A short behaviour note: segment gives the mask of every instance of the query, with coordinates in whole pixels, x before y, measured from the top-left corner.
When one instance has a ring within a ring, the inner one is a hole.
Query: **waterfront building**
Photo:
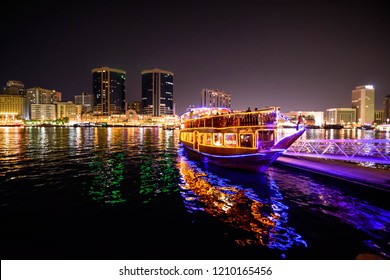
[[[375,110],[374,115],[374,123],[377,124],[381,124],[385,122],[384,114],[384,110]]]
[[[27,105],[26,99],[24,96],[11,94],[1,94],[0,97],[0,122],[3,123],[12,122],[16,120],[27,119],[29,114],[29,111]]]
[[[174,111],[173,104],[173,78],[174,74],[172,72],[155,68],[156,69],[141,71],[142,79],[142,110],[144,114],[156,116],[169,115],[173,115]]]
[[[57,102],[56,104],[57,106],[56,111],[57,119],[69,118],[69,120],[73,120],[78,121],[76,120],[81,120],[82,109],[82,105],[80,104],[76,104],[71,101],[67,101],[69,102]]]
[[[92,94],[84,93],[84,92],[79,95],[75,95],[74,102],[76,104],[82,105],[82,112],[85,113],[89,113],[93,111],[94,101],[93,95]]]
[[[33,111],[32,106],[34,104],[53,104],[56,102],[60,102],[62,98],[62,93],[55,90],[45,89],[39,87],[35,87],[33,88],[28,88],[26,92],[26,100],[29,113],[27,119],[33,119],[37,116],[36,114],[39,107],[39,106],[34,108],[35,112],[33,118],[32,111]],[[48,113],[49,117],[50,116],[52,115]],[[47,113],[43,114],[45,116],[46,114]]]
[[[6,87],[4,89],[4,94],[9,95],[18,95],[25,96],[26,92],[26,90],[23,82],[14,80],[11,80],[6,83]]]
[[[138,101],[136,101],[128,103],[127,109],[129,109],[134,110],[137,114],[141,114],[142,112],[142,102]]]
[[[385,97],[384,104],[384,120],[386,123],[390,123],[390,95],[388,95]]]
[[[375,89],[372,85],[364,85],[356,87],[356,89],[352,90],[352,108],[356,108],[356,118],[355,122],[359,124],[372,124],[374,121]]]
[[[356,109],[354,108],[329,108],[331,109],[326,109],[326,122],[329,124],[339,124],[343,125],[352,124],[356,122]]]
[[[94,105],[93,112],[98,115],[109,116],[113,114],[125,114],[125,97],[126,89],[125,91],[126,72],[122,70],[115,69],[107,67],[103,67],[101,68],[96,68],[92,70],[93,82],[93,89]]]
[[[216,107],[223,107],[231,109],[231,94],[225,92],[220,90],[204,89],[202,89],[201,94],[201,107],[209,107],[207,108]]]
[[[61,101],[61,96],[62,96],[61,92],[59,92],[55,90],[44,89],[39,87],[33,87],[35,88],[31,88],[27,89],[26,94],[27,99],[30,104],[54,104],[54,102],[58,102]]]
[[[57,116],[56,115],[56,104],[31,104],[31,120],[49,121],[56,120]]]
[[[281,114],[295,123],[298,121],[299,116],[301,116],[302,120],[303,120],[305,125],[314,125],[319,126],[323,124],[324,120],[324,112],[320,111],[291,111]]]

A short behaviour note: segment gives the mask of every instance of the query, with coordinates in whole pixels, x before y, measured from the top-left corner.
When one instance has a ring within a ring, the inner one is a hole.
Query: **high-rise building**
[[[141,71],[142,79],[142,107],[143,113],[155,116],[170,115],[174,114],[173,93],[173,73],[171,72],[155,68],[156,69]]]
[[[126,72],[121,70],[109,68],[110,67],[104,67],[100,68],[96,68],[92,70],[93,80],[94,114],[108,116],[115,114],[125,114],[125,103],[126,93],[125,88]]]
[[[80,94],[82,95],[75,95],[74,102],[76,104],[82,105],[82,109],[83,113],[88,113],[93,111],[94,101],[93,95],[92,94],[84,93],[84,92]]]
[[[356,87],[356,89],[352,90],[352,108],[356,108],[356,123],[364,125],[365,124],[372,124],[374,121],[375,91],[373,85],[365,85]]]
[[[36,88],[31,88],[27,89],[27,91],[26,95],[29,103],[32,104],[54,104],[52,103],[57,102],[61,101],[61,96],[62,96],[61,92],[58,92],[54,90],[45,89],[38,87],[34,87]]]
[[[25,96],[26,90],[23,82],[14,80],[11,80],[6,83],[6,86],[4,90],[4,94],[13,95],[20,95]]]
[[[34,87],[36,88],[31,88],[27,89],[26,94],[26,104],[28,108],[29,116],[28,118],[32,119],[36,118],[37,114],[39,114],[38,111],[41,107],[46,109],[47,108],[44,106],[35,106],[34,109],[34,117],[33,114],[33,110],[32,105],[45,104],[53,104],[56,102],[60,102],[62,97],[61,91],[60,93],[55,90],[44,89],[39,87]],[[51,106],[46,107],[51,108]]]
[[[209,107],[207,108],[216,107],[225,107],[230,109],[231,107],[231,94],[225,93],[224,91],[207,89],[202,89],[201,94],[201,107]]]
[[[390,123],[390,95],[388,95],[385,97],[384,104],[384,120],[386,123]]]

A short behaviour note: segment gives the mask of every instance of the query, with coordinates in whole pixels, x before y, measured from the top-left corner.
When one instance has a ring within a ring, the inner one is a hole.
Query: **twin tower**
[[[126,72],[122,70],[105,67],[100,68],[96,68],[92,70],[93,78],[93,87],[92,91],[94,98],[94,114],[99,114],[105,116],[124,114],[126,110]],[[174,115],[173,90],[173,74],[172,72],[154,68],[156,69],[142,71],[142,113],[155,116],[170,115]]]

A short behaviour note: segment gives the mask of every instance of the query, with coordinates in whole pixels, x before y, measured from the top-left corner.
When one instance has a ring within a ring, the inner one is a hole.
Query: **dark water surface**
[[[1,259],[223,259],[355,259],[360,253],[373,253],[386,259],[390,259],[390,193],[287,168],[276,164],[262,174],[229,170],[207,165],[188,158],[178,143],[178,132],[153,128],[131,128],[1,127],[0,132],[0,159]]]

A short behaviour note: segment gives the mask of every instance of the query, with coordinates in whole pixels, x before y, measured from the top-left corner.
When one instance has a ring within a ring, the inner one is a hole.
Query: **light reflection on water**
[[[84,183],[86,191],[91,198],[101,204],[112,205],[125,202],[120,188],[124,177],[124,160],[125,156],[124,153],[118,152],[109,153],[107,152],[98,152],[94,154],[92,163],[89,164],[91,171],[94,175],[91,183]]]
[[[175,167],[176,153],[176,148],[177,142],[175,142],[174,131],[165,131],[161,129],[145,129],[141,130],[140,141],[142,148],[140,152],[140,162],[134,164],[139,165],[140,184],[139,188],[143,203],[145,204],[162,195],[167,195],[178,192],[177,182],[178,178],[178,173]]]
[[[283,185],[283,192],[285,195],[285,199],[292,203],[301,207],[305,207],[313,211],[329,216],[335,217],[342,222],[350,225],[357,229],[366,233],[369,238],[365,242],[369,247],[380,255],[386,258],[390,258],[390,211],[373,205],[368,201],[359,195],[355,196],[348,193],[348,187],[344,190],[319,180],[314,180],[308,176],[289,173],[277,168],[269,168],[268,173],[274,180],[270,184],[279,184]]]
[[[325,238],[331,238],[315,227],[305,226],[316,224],[321,225],[328,222],[328,217],[334,218],[332,227],[338,228],[340,224],[353,228],[352,234],[363,232],[365,245],[383,256],[389,256],[390,228],[390,211],[388,206],[380,206],[367,200],[359,193],[347,192],[340,183],[327,179],[319,179],[304,172],[293,171],[273,166],[264,174],[253,174],[223,170],[191,161],[182,151],[178,143],[178,131],[170,131],[154,128],[92,128],[32,127],[26,128],[8,127],[0,129],[0,206],[4,213],[8,213],[6,221],[15,228],[3,229],[2,233],[11,236],[18,231],[28,236],[38,228],[37,224],[49,225],[59,217],[70,217],[67,226],[72,229],[75,212],[81,215],[80,220],[89,218],[88,213],[99,209],[96,221],[100,221],[100,213],[105,213],[110,219],[127,220],[138,218],[140,227],[153,224],[160,219],[164,225],[167,213],[172,216],[171,228],[164,229],[173,240],[176,233],[182,231],[182,236],[194,229],[190,226],[186,227],[179,223],[188,219],[201,220],[203,236],[195,236],[201,240],[197,244],[207,243],[200,238],[207,239],[210,219],[219,223],[213,224],[214,236],[228,238],[228,243],[243,249],[254,248],[257,257],[268,258],[262,247],[291,257],[291,249],[298,258]],[[104,236],[84,226],[84,230],[98,239]],[[314,213],[310,220],[299,209]],[[42,229],[37,235],[45,236],[47,228]],[[149,213],[145,221],[140,209]],[[318,258],[317,251],[309,257]],[[358,236],[355,244],[360,245],[361,241]],[[304,224],[305,219],[315,222]],[[346,241],[342,238],[336,246]],[[115,211],[115,217],[111,216],[110,211]],[[124,238],[121,246],[127,246]],[[14,220],[21,221],[15,226]],[[359,186],[351,186],[355,191]],[[24,225],[30,223],[30,228]],[[75,240],[70,240],[68,246]]]
[[[98,201],[102,206],[107,205],[113,205],[126,202],[127,196],[122,194],[126,187],[139,189],[139,193],[143,203],[148,203],[160,195],[173,193],[178,191],[177,184],[178,175],[174,161],[176,157],[175,144],[172,133],[153,128],[137,129],[132,128],[125,130],[118,128],[110,128],[99,131],[99,133],[94,132],[93,151],[92,161],[89,165],[90,169],[90,174],[93,174],[93,179],[86,180],[84,183],[86,191],[91,196],[93,200]],[[127,183],[123,178],[127,176]]]
[[[180,185],[184,203],[190,213],[195,213],[199,211],[203,211],[220,220],[227,225],[240,230],[236,232],[234,238],[236,243],[242,246],[255,245],[260,245],[265,246],[271,249],[277,249],[284,252],[294,246],[299,246],[306,247],[307,244],[295,230],[288,225],[288,207],[283,204],[283,198],[276,185],[272,183],[269,190],[262,195],[258,193],[252,188],[246,188],[240,185],[232,184],[229,180],[202,169],[193,161],[189,160],[185,155],[180,155],[178,162],[178,167],[181,174],[182,184]],[[265,181],[260,187],[257,183],[254,187],[268,188]],[[267,180],[256,176],[261,181]]]

